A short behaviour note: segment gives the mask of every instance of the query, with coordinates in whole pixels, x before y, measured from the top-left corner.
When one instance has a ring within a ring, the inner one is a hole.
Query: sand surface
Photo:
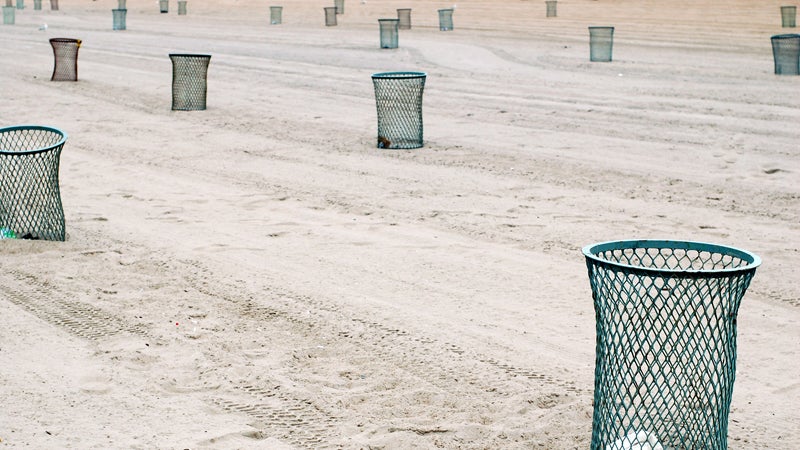
[[[581,246],[594,242],[634,238],[684,239],[726,244],[756,252],[764,261],[740,307],[737,376],[730,416],[729,449],[798,449],[800,439],[800,77],[775,77],[769,36],[782,33],[778,1],[563,0],[556,18],[546,19],[543,1],[458,1],[452,32],[439,32],[437,10],[453,5],[445,1],[348,0],[337,27],[324,27],[323,1],[284,0],[283,25],[270,27],[268,2],[251,0],[191,0],[187,16],[160,13],[156,0],[128,0],[127,31],[112,31],[113,0],[61,0],[60,11],[35,11],[30,0],[12,25],[0,25],[0,125],[37,124],[59,127],[70,135],[61,158],[61,187],[68,234],[66,242],[0,241],[0,448],[243,449],[338,448],[588,449],[591,432],[595,319]],[[392,69],[428,72],[424,101],[425,147],[411,152],[376,149],[376,104],[369,74]],[[210,53],[207,111],[172,112],[170,53]],[[79,83],[51,82],[51,37],[80,38]],[[400,49],[380,50],[376,21],[410,6],[413,29],[400,33]],[[616,26],[613,63],[590,63],[587,26]]]

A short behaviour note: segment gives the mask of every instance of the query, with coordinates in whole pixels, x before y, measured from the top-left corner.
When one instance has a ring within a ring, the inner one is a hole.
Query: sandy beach
[[[60,178],[67,241],[0,240],[0,448],[149,449],[586,449],[591,441],[595,346],[595,317],[582,246],[596,242],[644,237],[709,242],[750,250],[764,259],[739,309],[737,370],[727,437],[730,449],[800,449],[800,76],[775,76],[769,36],[798,31],[781,27],[780,0],[559,0],[557,18],[546,18],[543,0],[457,1],[453,31],[439,32],[437,10],[455,3],[435,0],[348,0],[335,28],[324,25],[325,1],[283,0],[283,24],[269,25],[269,2],[252,0],[189,0],[186,15],[179,17],[175,0],[163,15],[156,0],[127,0],[127,31],[111,30],[116,0],[61,0],[58,12],[26,0],[13,25],[0,25],[0,126],[31,124],[55,126],[69,135],[61,159]],[[371,73],[397,70],[426,71],[423,149],[389,150],[376,148],[376,108]],[[171,111],[171,53],[210,53],[206,111]],[[52,82],[52,37],[81,38],[77,82]],[[378,18],[396,17],[396,8],[412,8],[412,30],[400,30],[398,49],[379,49]],[[588,26],[615,26],[612,63],[590,63]]]

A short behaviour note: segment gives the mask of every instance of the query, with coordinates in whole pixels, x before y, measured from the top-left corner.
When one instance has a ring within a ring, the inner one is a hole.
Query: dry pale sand
[[[706,241],[746,248],[764,259],[740,309],[738,366],[729,429],[730,449],[800,449],[800,77],[775,77],[769,37],[782,32],[778,0],[562,0],[555,19],[546,19],[543,1],[458,1],[452,32],[438,32],[436,11],[453,3],[427,0],[348,0],[337,27],[324,27],[323,1],[284,0],[283,26],[268,26],[269,2],[252,0],[192,0],[187,15],[159,14],[156,0],[128,0],[127,31],[111,31],[116,0],[61,0],[61,11],[36,11],[29,0],[13,26],[0,26],[0,126],[30,123],[60,127],[70,135],[61,159],[61,184],[68,236],[66,242],[0,241],[0,447],[101,449],[290,448],[587,448],[590,441],[594,358],[594,314],[581,246],[597,241],[650,237]],[[396,69],[428,72],[424,103],[425,147],[411,152],[376,149],[376,114],[370,73]],[[170,110],[171,52],[211,53],[207,111],[178,113]],[[51,82],[51,37],[80,37],[79,83]],[[399,50],[379,50],[377,18],[393,16],[399,7],[412,7],[413,30],[401,32]],[[613,63],[589,63],[588,25],[616,26]]]

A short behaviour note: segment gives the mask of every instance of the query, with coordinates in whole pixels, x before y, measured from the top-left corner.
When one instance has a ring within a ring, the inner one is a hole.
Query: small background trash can
[[[126,0],[118,0],[118,8],[116,9],[126,9]]]
[[[169,1],[167,0],[159,0],[159,4],[160,12],[163,13],[168,13],[169,5]]]
[[[13,0],[5,0],[5,5],[3,6],[13,6]]]
[[[632,240],[601,243],[584,247],[596,318],[596,354],[592,449],[726,449],[729,411],[735,375],[737,314],[740,302],[761,261],[759,257],[743,250],[712,244],[682,241]]]
[[[399,19],[379,19],[380,39],[380,48],[393,49],[398,47],[398,35]]]
[[[776,35],[771,37],[774,60],[774,70],[776,75],[800,75],[800,34],[785,34],[781,35]]]
[[[15,8],[12,6],[3,6],[3,23],[6,25],[15,25]]]
[[[112,11],[113,21],[113,25],[112,30],[126,30],[126,17],[127,9],[113,9]]]
[[[31,125],[0,128],[0,227],[6,235],[12,233],[18,238],[39,239],[65,241],[65,223],[59,188],[59,171],[60,155],[67,138],[65,133],[55,128]]]
[[[614,27],[600,26],[589,26],[590,38],[590,61],[597,62],[608,62],[612,61],[613,38]]]
[[[546,1],[546,17],[557,17],[557,1],[553,0],[549,1]]]
[[[178,6],[178,15],[186,15],[187,13],[187,1],[185,0],[180,0],[177,2]]]
[[[449,31],[453,30],[453,18],[452,20],[453,9],[438,9],[440,31]]]
[[[51,10],[57,11],[59,8],[58,0],[50,0]]]
[[[21,10],[24,9],[24,0],[16,0],[16,8]]]
[[[42,0],[34,0],[34,10],[41,10],[42,8]]]
[[[792,28],[796,27],[796,6],[781,6],[782,27],[787,27]]]
[[[53,38],[49,40],[54,53],[54,66],[53,73],[51,77],[51,81],[78,81],[78,70],[77,66],[78,56],[78,51],[82,42],[80,39],[64,38]]]
[[[207,85],[207,71],[211,55],[197,54],[169,54],[172,64],[172,110],[188,111],[193,110],[206,110]]]
[[[378,125],[377,148],[396,149],[411,149],[423,147],[423,127],[422,104],[423,94],[427,73],[419,72],[385,72],[372,74],[376,101]]]
[[[336,11],[336,7],[326,7],[324,8],[325,16],[325,25],[328,26],[336,26],[337,24]]]
[[[335,0],[334,2],[336,10],[336,14],[344,14],[344,0]]]
[[[283,7],[281,6],[270,6],[270,23],[274,25],[277,24],[282,24],[282,11]]]
[[[397,13],[399,22],[398,25],[398,29],[407,30],[411,29],[411,9],[404,8],[402,9],[397,9]]]

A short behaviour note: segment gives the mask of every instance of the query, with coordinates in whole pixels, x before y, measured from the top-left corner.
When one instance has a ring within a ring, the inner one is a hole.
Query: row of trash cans
[[[42,10],[42,0],[33,0],[34,10]],[[51,10],[59,10],[58,0],[50,0]],[[16,0],[16,8],[21,10],[25,8],[25,4],[24,0]],[[14,6],[12,0],[5,0],[5,7],[9,7],[13,8]]]

